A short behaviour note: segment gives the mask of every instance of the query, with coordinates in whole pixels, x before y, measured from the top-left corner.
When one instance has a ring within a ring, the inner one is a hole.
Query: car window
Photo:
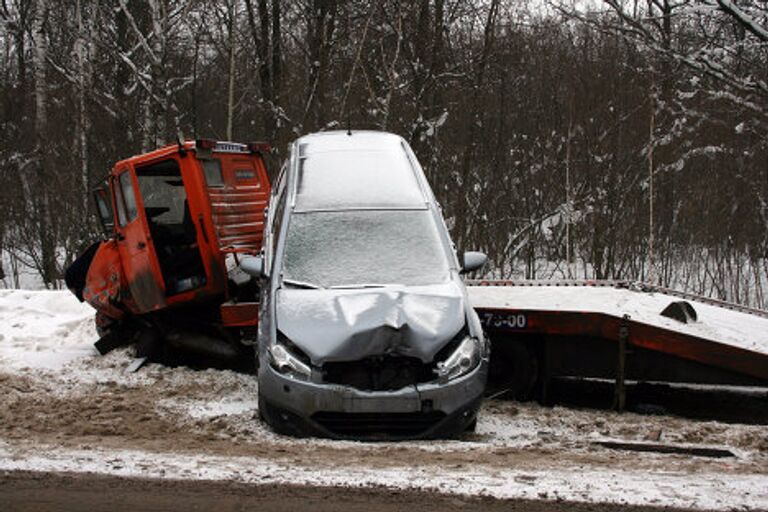
[[[311,153],[300,160],[296,198],[296,209],[302,211],[354,208],[423,207],[426,201],[411,164],[404,151],[398,150],[379,151],[373,150]]]
[[[287,162],[283,166],[275,182],[269,204],[269,213],[267,225],[265,231],[264,250],[265,258],[265,264],[271,269],[277,238],[277,232],[279,231],[286,202],[286,196],[285,177],[287,166]]]
[[[291,215],[287,232],[283,263],[283,279],[315,284],[321,287],[381,284],[423,285],[444,282],[449,278],[449,264],[431,212],[427,210],[356,210],[343,212],[295,213]]]

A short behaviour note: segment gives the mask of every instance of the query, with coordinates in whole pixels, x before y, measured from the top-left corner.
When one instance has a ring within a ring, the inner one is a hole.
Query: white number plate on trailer
[[[525,329],[527,326],[527,315],[520,313],[489,313],[481,313],[481,321],[486,328],[517,329]]]

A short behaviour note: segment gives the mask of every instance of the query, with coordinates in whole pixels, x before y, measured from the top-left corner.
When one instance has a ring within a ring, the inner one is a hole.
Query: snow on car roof
[[[398,150],[402,151],[401,144],[405,141],[399,136],[391,133],[374,131],[355,131],[350,132],[344,131],[333,131],[313,133],[299,138],[296,143],[299,147],[302,156],[320,152],[331,151],[358,150],[373,149],[391,151]]]
[[[685,298],[694,308],[698,317],[696,322],[683,323],[660,314],[671,302],[680,301],[680,297],[660,292],[648,292],[610,286],[467,286],[471,304],[477,308],[504,308],[524,310],[591,312],[621,317],[626,314],[633,320],[668,330],[717,342],[752,351],[768,354],[768,318],[701,302],[694,299]]]
[[[296,211],[359,209],[375,209],[426,208],[427,197],[417,174],[417,169],[407,151],[405,141],[400,137],[389,133],[375,132],[331,132],[305,136],[297,141],[299,158],[298,181],[296,192]]]

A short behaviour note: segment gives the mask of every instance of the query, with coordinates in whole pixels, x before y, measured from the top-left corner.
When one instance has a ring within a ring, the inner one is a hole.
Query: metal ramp
[[[627,281],[468,281],[468,295],[496,349],[504,349],[506,344],[524,342],[530,351],[539,354],[539,364],[546,376],[573,376],[615,378],[618,386],[626,379],[735,385],[768,386],[768,312],[667,289],[643,283]]]

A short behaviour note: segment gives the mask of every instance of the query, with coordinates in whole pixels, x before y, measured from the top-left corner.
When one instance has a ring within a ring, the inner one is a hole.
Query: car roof
[[[421,171],[407,149],[407,144],[402,137],[390,133],[367,131],[355,131],[350,134],[344,130],[307,135],[297,140],[298,158],[296,211],[305,211],[363,209],[426,209],[429,198]]]
[[[303,136],[296,141],[300,157],[313,153],[319,152],[355,150],[360,151],[366,150],[389,151],[404,151],[404,139],[396,134],[385,132],[362,130],[355,130],[351,131],[332,131],[315,133]]]

